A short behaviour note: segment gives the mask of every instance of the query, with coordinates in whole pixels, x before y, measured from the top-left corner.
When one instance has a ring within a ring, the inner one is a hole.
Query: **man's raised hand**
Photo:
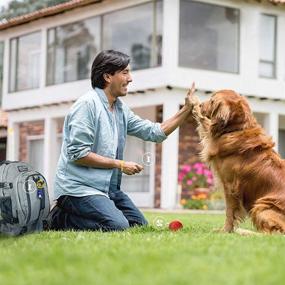
[[[185,105],[189,111],[192,111],[194,106],[200,104],[199,98],[195,95],[194,96],[195,90],[195,82],[193,82],[191,88],[189,89],[185,99]]]

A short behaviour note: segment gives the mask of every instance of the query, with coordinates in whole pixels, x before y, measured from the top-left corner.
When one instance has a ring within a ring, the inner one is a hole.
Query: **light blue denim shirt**
[[[120,188],[122,174],[120,170],[116,169],[107,169],[81,166],[74,162],[92,152],[105,157],[123,159],[123,153],[127,134],[149,141],[160,143],[167,138],[162,129],[160,124],[145,120],[134,114],[127,105],[118,98],[114,104],[117,121],[116,119],[118,134],[118,147],[116,153],[114,143],[114,134],[115,128],[107,97],[102,89],[96,88],[91,90],[77,100],[72,106],[70,111],[65,118],[63,129],[63,142],[57,168],[54,187],[54,199],[58,199],[61,195],[69,195],[78,197],[97,194],[108,196],[109,191]]]

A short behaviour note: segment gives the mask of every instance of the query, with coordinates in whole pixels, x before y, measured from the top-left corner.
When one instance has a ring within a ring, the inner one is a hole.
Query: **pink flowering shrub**
[[[189,164],[185,165],[182,166],[179,172],[178,176],[178,180],[181,185],[182,185],[182,189],[186,189],[190,191],[192,191],[196,188],[210,188],[212,187],[214,182],[213,179],[213,175],[209,168],[203,163],[199,162],[190,165]]]
[[[225,205],[222,191],[214,191],[214,184],[213,175],[209,168],[205,164],[200,162],[198,162],[188,165],[183,165],[180,170],[178,174],[178,180],[181,185],[182,190],[180,203],[185,209],[223,210],[225,209]]]
[[[178,180],[181,185],[182,191],[181,199],[180,203],[184,208],[197,209],[208,209],[208,204],[210,197],[213,184],[213,175],[209,168],[205,164],[200,162],[196,162],[196,163],[188,165],[183,165],[180,170],[178,174]]]

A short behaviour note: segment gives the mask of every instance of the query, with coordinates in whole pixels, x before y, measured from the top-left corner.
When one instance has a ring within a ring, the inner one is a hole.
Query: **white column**
[[[278,144],[279,126],[279,114],[277,113],[272,113],[274,112],[267,114],[265,118],[264,126],[267,134],[270,135],[275,143],[275,149],[278,153]]]
[[[260,12],[255,7],[250,5],[246,5],[241,11],[240,30],[240,73],[243,78],[257,79],[259,76],[259,50],[260,16]],[[244,90],[250,90],[254,89],[256,84],[255,80],[242,80],[241,83]]]
[[[13,161],[15,160],[19,160],[19,125],[11,120],[10,121],[8,116],[8,121],[7,140],[7,144],[6,159],[9,160]]]
[[[163,42],[162,49],[163,47],[162,56],[163,54],[162,61],[162,65],[166,68],[173,71],[173,68],[177,68],[178,64],[178,57],[179,51],[178,53],[179,41],[179,0],[164,0],[163,5]]]
[[[178,166],[178,157],[179,137],[179,133],[177,128],[162,144],[162,149],[161,182],[161,208],[167,209],[171,209],[175,208],[177,203],[176,199],[178,186],[177,178]],[[179,109],[179,104],[174,103],[166,99],[166,102],[163,107],[163,121],[173,116]]]
[[[40,63],[41,61],[40,70],[40,88],[44,88],[46,84],[47,65],[47,29],[45,28],[44,27],[41,31],[41,46]]]
[[[276,51],[277,49],[276,62],[276,66],[277,70],[276,71],[277,75],[277,79],[283,84],[285,77],[285,53],[280,51],[284,50],[285,44],[285,35],[283,27],[285,26],[285,15],[282,16],[279,16],[277,22],[277,43]],[[281,94],[284,95],[284,94],[285,93]]]
[[[2,105],[4,108],[5,104],[5,100],[8,93],[9,87],[9,70],[11,67],[9,62],[10,56],[9,45],[9,41],[7,38],[5,41],[4,51],[3,68],[3,85],[2,92],[3,90],[2,97]]]
[[[43,173],[47,181],[48,185],[50,201],[54,200],[53,199],[53,191],[54,175],[57,161],[56,160],[57,138],[56,133],[57,135],[57,123],[55,119],[51,118],[45,118],[44,139],[44,173]]]

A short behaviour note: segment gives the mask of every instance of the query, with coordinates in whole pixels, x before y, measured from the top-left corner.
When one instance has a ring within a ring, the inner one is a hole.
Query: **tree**
[[[29,13],[39,10],[43,8],[54,6],[61,3],[69,2],[71,0],[12,0],[5,9],[3,6],[0,12],[0,21],[4,22],[2,21],[8,20],[15,17]]]

